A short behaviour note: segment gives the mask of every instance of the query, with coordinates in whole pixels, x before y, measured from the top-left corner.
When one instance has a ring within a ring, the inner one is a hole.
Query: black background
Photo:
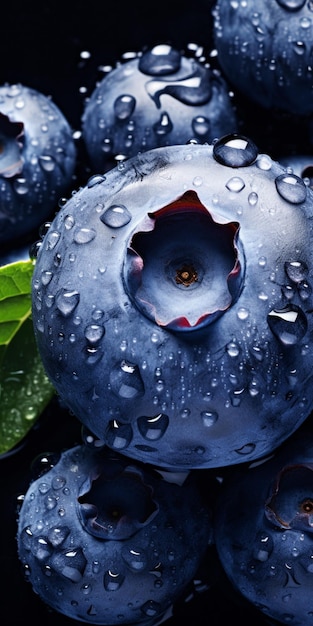
[[[185,49],[189,42],[201,45],[208,54],[213,48],[211,7],[214,2],[207,0],[192,0],[188,2],[172,0],[138,2],[131,0],[100,1],[88,0],[69,3],[65,0],[15,2],[11,0],[1,7],[0,62],[0,84],[21,82],[50,96],[63,112],[74,130],[79,130],[84,98],[94,87],[99,75],[99,65],[114,65],[123,53],[159,43],[170,43],[175,47]],[[1,503],[0,526],[0,618],[2,626],[19,626],[32,619],[44,625],[72,626],[76,622],[54,612],[43,604],[24,579],[17,557],[15,536],[18,498],[27,488],[32,475],[34,460],[46,453],[55,452],[80,442],[80,428],[75,419],[60,407],[58,401],[53,401],[19,451],[0,459],[0,483]],[[166,626],[176,626],[182,622],[192,626],[216,626],[237,621],[243,626],[252,623],[256,626],[267,623],[263,617],[236,595],[230,587],[213,555],[206,573],[209,590],[188,603],[182,602],[174,610],[174,615],[166,622]],[[272,155],[288,153],[294,150],[310,153],[311,147],[307,131],[307,120],[293,120],[292,125],[288,116],[262,110],[235,94],[242,131],[253,139],[261,151]],[[77,188],[86,174],[78,169],[76,182]],[[90,52],[90,58],[84,60],[82,51]]]

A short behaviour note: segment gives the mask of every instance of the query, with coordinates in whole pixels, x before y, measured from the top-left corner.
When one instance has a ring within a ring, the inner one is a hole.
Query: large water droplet
[[[138,418],[137,422],[139,431],[143,437],[149,440],[157,440],[161,438],[164,434],[167,428],[169,423],[169,419],[167,415],[161,413],[153,417],[149,417],[143,416]]]
[[[136,100],[133,96],[126,94],[120,96],[115,100],[114,105],[114,112],[117,119],[123,121],[128,120],[134,112],[136,104]]]
[[[144,386],[138,365],[123,360],[120,364],[116,365],[112,370],[110,374],[110,381],[113,391],[122,398],[131,399],[141,396],[144,392]]]
[[[298,284],[302,282],[306,277],[308,273],[308,267],[306,263],[301,261],[291,261],[284,263],[284,267],[286,274],[291,281]]]
[[[216,160],[223,165],[235,168],[240,167],[249,166],[256,160],[258,153],[256,145],[249,139],[241,135],[234,133],[223,137],[214,143],[213,148],[213,155]]]
[[[302,178],[301,178],[294,174],[280,174],[275,180],[276,189],[281,197],[285,200],[294,204],[299,204],[305,201],[307,193],[307,188]]]
[[[273,309],[268,315],[268,323],[274,335],[285,345],[295,345],[303,338],[307,330],[308,323],[305,315],[301,308],[290,304],[282,309]]]
[[[237,177],[233,177],[226,182],[226,188],[230,191],[237,193],[243,190],[245,186],[245,184],[242,178],[235,176]]]
[[[305,4],[307,0],[276,0],[279,5],[285,9],[291,11],[297,11],[301,9]]]
[[[101,221],[108,226],[114,228],[119,228],[124,226],[130,222],[132,216],[128,210],[124,205],[111,205],[100,217]]]
[[[82,578],[87,562],[87,561],[81,548],[73,548],[64,552],[59,551],[55,552],[51,555],[50,563],[52,568],[60,574],[73,582],[79,582]]]
[[[56,297],[56,306],[57,308],[63,316],[67,317],[71,315],[79,303],[80,297],[79,293],[75,290],[70,290],[62,289]]]
[[[139,61],[138,68],[140,72],[152,76],[161,76],[178,72],[181,64],[181,53],[167,44],[160,44],[155,46],[151,49],[143,53]]]
[[[119,573],[115,573],[110,570],[109,570],[105,572],[105,573],[103,581],[104,587],[107,591],[114,591],[118,590],[121,586],[125,578],[124,575],[123,575]]]
[[[96,232],[94,229],[86,228],[81,228],[75,231],[73,238],[74,242],[78,244],[85,244],[91,242],[96,236]]]

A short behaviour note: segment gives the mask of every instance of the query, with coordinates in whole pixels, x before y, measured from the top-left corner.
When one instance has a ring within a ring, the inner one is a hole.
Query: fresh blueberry
[[[183,476],[158,472],[149,466],[132,462],[106,448],[97,449],[87,445],[80,445],[63,452],[53,467],[33,481],[25,495],[19,514],[17,539],[19,556],[27,578],[35,591],[45,603],[57,611],[76,620],[94,624],[152,624],[162,618],[195,575],[205,555],[211,536],[211,519],[210,508],[198,482],[198,474],[187,473]]]
[[[233,86],[251,100],[268,109],[278,109],[297,115],[311,115],[313,111],[312,89],[313,81],[311,53],[312,49],[313,25],[312,3],[305,0],[248,0],[244,2],[232,2],[228,0],[217,0],[213,8],[214,26],[214,37],[220,65],[225,75]]]
[[[222,565],[234,588],[266,615],[284,624],[293,624],[293,626],[311,626],[313,611],[312,578],[313,480],[313,453],[312,428],[309,423],[300,428],[268,461],[253,467],[243,467],[232,473],[222,486],[218,497],[214,520],[214,534],[219,557]]]
[[[0,228],[0,244],[8,246],[35,231],[45,219],[54,214],[59,199],[70,187],[76,163],[76,149],[69,124],[60,110],[51,98],[27,86],[20,84],[5,84],[0,87]]]
[[[202,50],[199,45],[191,47],[184,54],[169,45],[161,44],[145,50],[138,54],[128,55],[104,76],[86,102],[82,120],[83,136],[90,162],[94,171],[103,172],[122,160],[134,156],[139,152],[162,146],[174,144],[184,144],[193,139],[201,143],[208,142],[224,134],[236,131],[237,127],[236,114],[226,82],[218,71],[211,68],[201,55]]]
[[[212,145],[169,146],[145,152],[102,175],[96,175],[70,198],[56,216],[39,247],[33,275],[32,300],[34,330],[44,366],[59,395],[79,419],[109,447],[137,459],[170,469],[207,468],[235,464],[265,456],[296,430],[313,408],[312,293],[313,252],[312,229],[313,193],[300,177],[289,173],[267,155],[260,154],[252,141],[238,134],[221,138]]]

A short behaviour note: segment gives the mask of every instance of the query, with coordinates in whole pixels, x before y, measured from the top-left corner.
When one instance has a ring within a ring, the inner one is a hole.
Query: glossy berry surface
[[[281,447],[275,455],[264,463],[251,469],[245,468],[233,474],[221,489],[215,517],[215,537],[220,559],[226,573],[235,587],[264,614],[284,624],[292,624],[296,626],[309,626],[312,622],[313,607],[312,592],[312,537],[313,515],[313,483],[312,479],[313,457],[312,430],[300,430]]]
[[[150,624],[160,619],[194,576],[207,548],[211,527],[209,511],[193,474],[185,475],[180,483],[172,482],[173,476],[167,477],[146,466],[134,463],[106,449],[97,450],[85,444],[64,451],[53,467],[31,483],[23,501],[18,520],[18,552],[27,577],[36,592],[53,609],[78,621],[96,624]]]
[[[210,142],[217,137],[237,130],[236,114],[225,79],[202,58],[200,46],[195,46],[185,53],[165,44],[160,44],[139,53],[127,56],[103,77],[87,100],[82,118],[82,131],[90,162],[94,171],[101,173],[110,168],[118,162],[153,148],[176,144],[184,144],[193,139],[201,143]]]
[[[218,0],[213,8],[214,24],[214,36],[220,65],[233,86],[251,100],[268,109],[280,109],[296,115],[311,115],[313,111],[312,95],[313,79],[311,61],[311,45],[313,33],[313,3],[306,0],[248,0],[244,2],[228,0]]]
[[[300,177],[287,172],[267,155],[259,154],[254,142],[239,135],[230,135],[210,145],[171,146],[149,151],[108,172],[106,176],[95,176],[61,208],[42,241],[35,264],[32,289],[33,325],[43,364],[59,395],[86,427],[110,447],[136,459],[171,469],[206,468],[239,463],[261,457],[274,449],[301,424],[311,411],[313,402],[312,381],[312,234],[313,194]]]
[[[51,98],[34,89],[18,83],[0,85],[0,142],[1,146],[0,161],[0,244],[8,245],[33,232],[41,225],[43,221],[54,214],[59,198],[69,190],[76,163],[76,150],[70,126],[63,114]]]

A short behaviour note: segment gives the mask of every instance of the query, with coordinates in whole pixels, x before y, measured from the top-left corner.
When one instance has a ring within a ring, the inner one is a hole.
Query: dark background
[[[159,43],[170,43],[175,47],[185,49],[188,43],[198,43],[209,53],[213,46],[211,9],[213,2],[208,0],[193,0],[189,2],[170,0],[147,2],[116,0],[111,2],[90,0],[71,2],[55,0],[15,2],[11,1],[1,8],[0,61],[0,84],[21,82],[50,96],[63,112],[74,130],[79,130],[84,98],[94,87],[99,75],[99,65],[115,65],[123,53]],[[75,419],[62,409],[57,401],[53,401],[36,426],[26,439],[22,448],[9,456],[0,458],[1,513],[0,518],[0,605],[2,626],[21,626],[32,619],[46,626],[71,626],[76,622],[53,612],[41,602],[24,579],[17,557],[15,540],[18,499],[27,489],[35,468],[46,453],[55,453],[80,441],[80,428]],[[227,582],[211,551],[204,576],[208,589],[205,593],[198,593],[193,601],[179,603],[165,626],[177,626],[183,622],[191,626],[220,626],[225,623],[239,622],[243,626],[248,625],[260,626],[268,622],[236,595]],[[290,126],[289,119],[262,111],[236,94],[236,99],[242,130],[256,142],[260,150],[273,154],[293,150],[297,144],[297,150],[310,152],[311,147],[301,121]],[[82,58],[84,50],[90,53],[89,59]],[[81,182],[78,174],[77,188]]]

